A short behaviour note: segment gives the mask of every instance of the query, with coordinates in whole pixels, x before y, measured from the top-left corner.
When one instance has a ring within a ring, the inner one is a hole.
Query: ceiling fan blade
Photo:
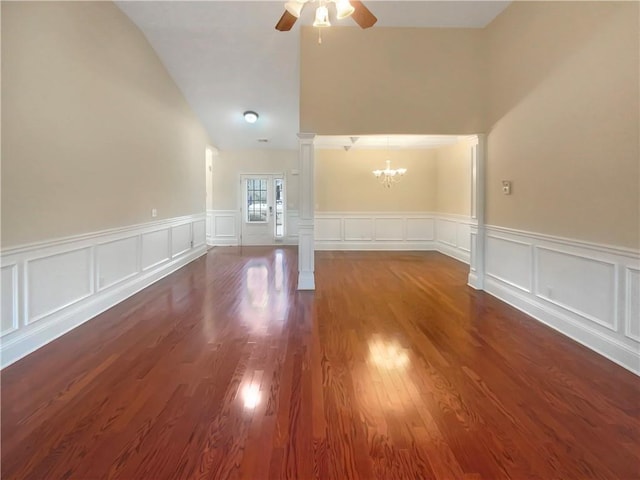
[[[377,18],[371,12],[361,1],[357,0],[351,0],[350,2],[355,10],[351,16],[358,25],[363,29],[368,28],[372,26],[377,22]]]
[[[287,31],[291,30],[297,19],[294,15],[285,10],[282,16],[276,25],[276,30],[283,31]]]

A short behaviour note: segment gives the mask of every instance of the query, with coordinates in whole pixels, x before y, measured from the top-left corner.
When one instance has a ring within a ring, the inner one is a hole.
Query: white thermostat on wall
[[[505,195],[510,195],[511,193],[511,181],[503,180],[502,183],[502,190]]]

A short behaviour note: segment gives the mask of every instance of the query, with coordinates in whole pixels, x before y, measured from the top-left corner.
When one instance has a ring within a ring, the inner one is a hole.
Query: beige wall
[[[434,211],[436,206],[436,159],[434,150],[352,150],[348,152],[341,150],[315,150],[315,199],[317,212],[417,212]],[[406,167],[408,171],[400,184],[388,189],[384,188],[372,174],[372,170],[384,168],[386,159],[391,159],[392,168]]]
[[[486,29],[489,81],[487,100],[489,119],[486,209],[489,224],[620,246],[638,248],[640,240],[639,59],[639,2],[514,2]],[[501,192],[500,180],[512,180],[514,194],[505,197]]]
[[[364,31],[348,28],[329,29],[324,36],[322,45],[318,45],[315,29],[302,29],[301,64],[301,130],[319,134],[449,133],[453,134],[488,133],[486,209],[489,224],[625,247],[640,248],[640,155],[639,2],[514,2],[485,29],[418,29],[376,28]],[[513,181],[513,195],[504,196],[501,190],[501,180]],[[442,197],[442,209],[461,208],[451,205]]]
[[[205,207],[205,185],[204,166],[207,135],[143,35],[114,4],[107,2],[2,2],[2,246],[6,247],[110,228],[151,221],[151,208],[158,209],[158,219],[203,212]]]
[[[255,150],[221,151],[213,160],[213,210],[235,210],[239,209],[240,174],[281,173],[285,175],[286,199],[288,209],[294,210],[298,208],[298,194],[299,176],[291,173],[298,169],[298,150]]]
[[[301,36],[301,74],[300,131],[321,134],[474,134],[482,131],[484,62],[482,56],[481,29],[433,29],[376,27],[368,30],[346,27],[328,29],[323,32],[323,43],[318,45],[316,28],[304,27]]]
[[[437,186],[436,211],[442,213],[470,216],[471,212],[471,144],[466,141],[461,141],[455,145],[439,148],[435,151],[436,155]]]

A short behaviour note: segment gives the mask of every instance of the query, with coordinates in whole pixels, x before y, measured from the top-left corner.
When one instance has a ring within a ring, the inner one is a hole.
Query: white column
[[[315,251],[314,236],[314,144],[315,134],[299,133],[299,166],[300,178],[299,193],[298,256],[299,271],[298,282],[298,290],[315,290],[314,263],[314,255]]]
[[[477,135],[477,140],[472,147],[471,184],[471,217],[474,223],[471,227],[471,241],[470,272],[468,278],[468,285],[481,291],[484,287],[485,243],[485,202],[484,198],[485,192],[485,171],[486,139],[485,135]]]

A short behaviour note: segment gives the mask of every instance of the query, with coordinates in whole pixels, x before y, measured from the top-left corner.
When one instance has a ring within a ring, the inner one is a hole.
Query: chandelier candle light
[[[379,180],[382,185],[387,188],[390,188],[394,183],[398,183],[401,179],[403,175],[407,172],[407,168],[391,169],[391,160],[386,160],[386,168],[383,170],[374,170],[373,173]]]

